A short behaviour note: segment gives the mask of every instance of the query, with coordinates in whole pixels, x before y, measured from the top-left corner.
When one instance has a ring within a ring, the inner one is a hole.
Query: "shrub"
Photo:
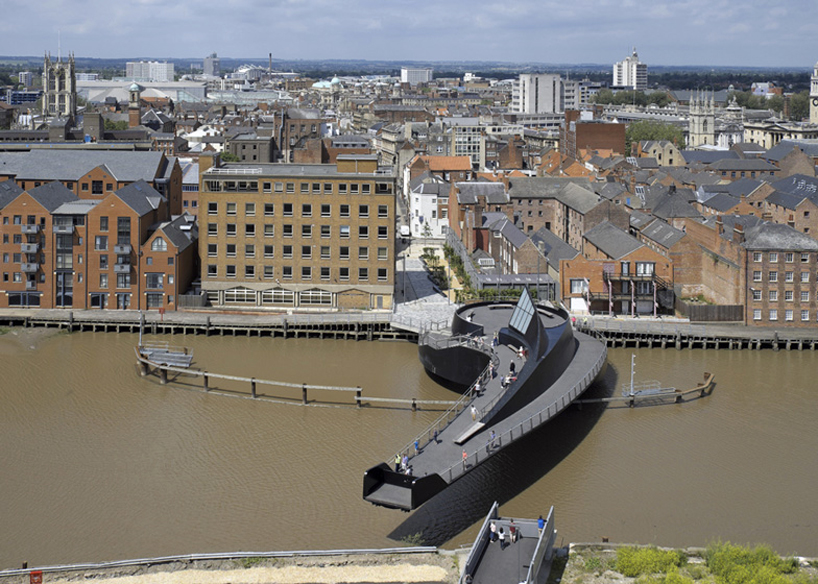
[[[783,559],[768,546],[758,546],[752,548],[719,542],[708,546],[705,556],[708,567],[719,583],[728,584],[777,584],[790,581],[783,575],[795,573],[798,567],[797,562],[794,558]]]
[[[630,577],[667,572],[672,567],[679,567],[685,564],[687,559],[683,552],[672,550],[663,550],[653,547],[640,548],[632,547],[624,547],[617,550],[616,569],[625,576]]]

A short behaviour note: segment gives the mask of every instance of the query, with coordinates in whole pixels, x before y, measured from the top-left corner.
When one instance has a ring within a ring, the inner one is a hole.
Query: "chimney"
[[[718,235],[722,235],[724,233],[724,229],[723,220],[721,215],[717,215],[716,218],[716,228]]]
[[[739,224],[735,224],[733,232],[733,243],[739,245],[745,242],[745,235],[743,225]]]

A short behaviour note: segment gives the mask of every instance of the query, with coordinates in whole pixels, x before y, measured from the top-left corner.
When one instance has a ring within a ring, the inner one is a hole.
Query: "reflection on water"
[[[134,364],[135,334],[76,333],[43,340],[36,349],[0,336],[0,458],[4,466],[0,478],[0,567],[197,552],[395,546],[395,539],[419,532],[429,541],[450,547],[469,542],[492,501],[499,500],[504,516],[535,517],[554,505],[560,537],[564,542],[609,540],[676,545],[702,545],[715,538],[744,542],[767,542],[783,553],[818,555],[818,519],[811,488],[818,477],[818,435],[813,426],[818,410],[810,381],[818,360],[813,352],[637,350],[637,380],[658,379],[664,385],[685,388],[697,385],[706,369],[718,375],[714,395],[683,404],[633,408],[573,407],[543,429],[498,456],[410,515],[373,506],[361,500],[363,470],[399,449],[437,416],[437,412],[366,408],[303,408],[191,392],[138,377]],[[412,344],[296,339],[175,337],[194,349],[196,365],[215,372],[302,383],[362,386],[364,395],[446,400],[455,397],[424,374]],[[629,371],[631,350],[610,350],[611,367],[593,390],[602,395],[617,391]]]

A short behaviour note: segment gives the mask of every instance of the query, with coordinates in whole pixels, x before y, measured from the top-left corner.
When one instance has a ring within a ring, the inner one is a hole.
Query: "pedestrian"
[[[474,389],[474,396],[477,397],[480,395],[481,391],[481,383],[479,379],[475,384]]]
[[[401,458],[399,454],[397,454],[396,453],[394,463],[395,461],[395,472],[399,472],[400,471],[401,463]]]
[[[468,455],[464,448],[464,450],[462,452],[462,462],[464,470],[465,470],[468,457]]]
[[[496,330],[493,335],[492,342],[492,347],[496,347],[498,345],[499,341],[498,334]]]
[[[510,522],[509,529],[509,533],[510,543],[515,543],[517,539],[518,530],[515,524],[513,519],[511,519]]]
[[[495,447],[496,434],[494,430],[492,430],[490,436],[491,444],[492,448]]]
[[[472,403],[471,410],[471,414],[473,421],[476,421],[477,413],[477,409]]]
[[[509,376],[512,377],[515,375],[516,369],[516,365],[514,361],[511,361],[509,365]]]
[[[496,540],[497,536],[496,528],[496,524],[492,521],[490,524],[490,541],[493,542]]]
[[[587,329],[588,323],[588,319],[587,317],[583,317],[583,327],[586,327]]]
[[[408,467],[408,455],[404,454],[403,458],[402,459],[402,470],[405,472]]]
[[[438,442],[438,431],[439,430],[435,429],[433,435],[434,442],[437,444]]]
[[[505,547],[505,536],[504,529],[501,527],[499,531],[499,538],[501,552]]]
[[[489,371],[490,379],[493,379],[495,376],[495,370],[493,361],[491,361],[489,367]]]
[[[419,451],[419,442],[416,438],[414,441],[414,451],[415,455],[417,455]]]
[[[518,360],[519,358],[522,362],[524,355],[524,348],[522,345],[518,348],[517,354]]]
[[[537,522],[539,535],[541,535],[543,531],[545,526],[545,522],[542,516],[543,515],[540,515]]]

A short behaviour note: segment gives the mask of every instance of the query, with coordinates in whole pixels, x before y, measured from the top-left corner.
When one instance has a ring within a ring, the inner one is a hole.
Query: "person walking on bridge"
[[[472,403],[471,408],[471,414],[473,421],[476,421],[477,413],[477,408]]]
[[[395,465],[395,472],[399,472],[401,467],[401,458],[400,454],[396,454],[395,457],[394,461]]]

